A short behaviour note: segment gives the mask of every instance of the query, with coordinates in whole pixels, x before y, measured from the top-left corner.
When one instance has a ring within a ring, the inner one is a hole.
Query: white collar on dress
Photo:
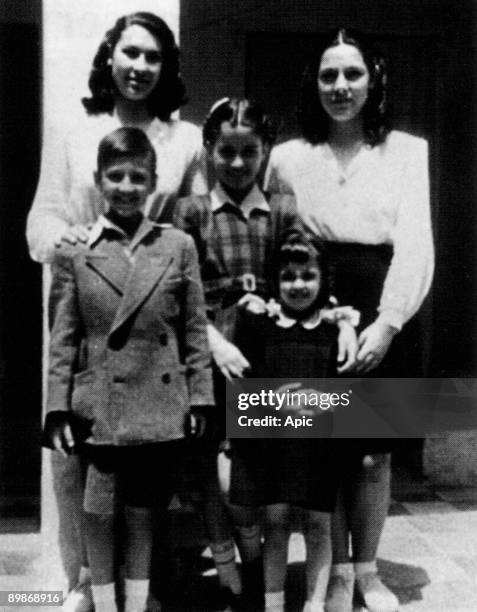
[[[310,330],[314,329],[319,326],[323,319],[323,314],[322,310],[318,310],[313,313],[310,317],[304,320],[300,320],[291,318],[284,314],[280,305],[277,304],[278,308],[274,320],[277,326],[284,328],[290,328],[299,323],[304,329]]]
[[[307,319],[303,321],[299,321],[291,318],[283,313],[281,305],[273,298],[266,302],[259,296],[249,293],[242,297],[239,303],[245,310],[254,314],[267,314],[270,318],[274,319],[277,325],[284,328],[288,328],[299,322],[306,329],[314,329],[323,321],[336,325],[341,321],[345,321],[353,327],[358,327],[360,320],[360,313],[351,306],[337,306],[336,298],[330,297],[328,306],[316,311]]]
[[[244,217],[248,219],[253,210],[259,210],[267,212],[270,212],[270,207],[264,195],[257,185],[255,184],[251,190],[239,205],[232,201],[230,197],[225,192],[221,185],[217,182],[210,194],[211,202],[211,209],[213,213],[219,210],[226,204],[231,204],[240,209]]]

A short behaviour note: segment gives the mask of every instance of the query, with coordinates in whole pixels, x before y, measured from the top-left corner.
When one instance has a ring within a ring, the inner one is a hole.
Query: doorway
[[[40,448],[41,406],[42,308],[41,291],[41,267],[30,260],[25,239],[26,217],[34,195],[38,175],[40,155],[41,96],[41,2],[31,0],[21,8],[15,0],[4,0],[0,9],[0,43],[2,54],[0,61],[0,199],[0,295],[0,533],[39,529],[41,455]]]

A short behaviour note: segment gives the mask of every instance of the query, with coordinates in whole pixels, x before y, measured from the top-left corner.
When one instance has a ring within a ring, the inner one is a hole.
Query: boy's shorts
[[[83,505],[84,511],[95,514],[114,514],[117,506],[150,507],[168,507],[183,471],[186,441],[182,439],[172,441],[144,444],[133,446],[97,446],[85,444],[82,453],[87,462],[87,471]]]

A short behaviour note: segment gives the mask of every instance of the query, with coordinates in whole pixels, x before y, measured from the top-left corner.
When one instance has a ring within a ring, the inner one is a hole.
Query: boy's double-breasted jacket
[[[59,248],[52,265],[52,282],[49,304],[51,330],[47,410],[70,410],[91,422],[93,443],[123,445],[178,439],[184,436],[184,419],[190,405],[209,405],[213,403],[204,301],[195,248],[192,239],[180,230],[162,227],[144,219],[134,238],[133,258],[129,257],[118,240],[102,239],[87,245]]]

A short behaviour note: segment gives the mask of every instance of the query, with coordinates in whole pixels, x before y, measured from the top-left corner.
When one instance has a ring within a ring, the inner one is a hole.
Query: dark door
[[[41,110],[40,102],[41,32],[40,27],[41,1],[28,2],[28,10],[19,8],[15,0],[3,1],[0,12],[0,289],[0,531],[21,529],[18,519],[21,515],[38,517],[41,459],[39,436],[41,417],[41,338],[42,332],[41,267],[29,260],[25,238],[25,220],[35,191],[39,162]]]

